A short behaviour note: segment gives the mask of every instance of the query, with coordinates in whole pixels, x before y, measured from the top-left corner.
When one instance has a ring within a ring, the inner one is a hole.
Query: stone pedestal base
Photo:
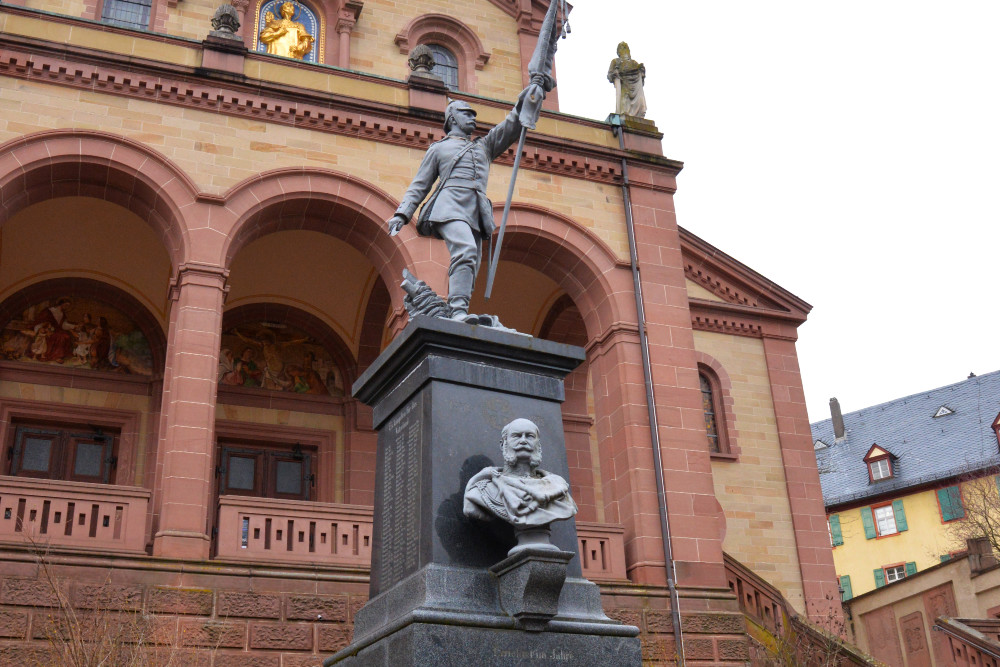
[[[382,641],[370,646],[337,664],[353,667],[466,667],[482,665],[497,667],[513,667],[527,665],[542,667],[603,667],[623,665],[639,665],[641,661],[640,641],[635,638],[600,636],[562,632],[529,633],[510,629],[459,627],[435,624],[414,623]]]
[[[521,540],[523,555],[509,554],[516,541],[510,524],[470,519],[463,514],[464,492],[471,476],[501,461],[500,430],[514,418],[528,418],[539,426],[545,469],[568,479],[560,402],[564,399],[563,378],[585,357],[581,349],[483,327],[417,315],[354,385],[354,395],[373,407],[374,427],[379,431],[370,600],[355,616],[353,643],[323,663],[328,665],[405,667],[495,665],[617,665],[637,667],[641,661],[637,628],[612,621],[603,613],[598,586],[582,578],[574,519],[551,524],[551,545],[541,534]],[[532,581],[546,591],[530,590]]]

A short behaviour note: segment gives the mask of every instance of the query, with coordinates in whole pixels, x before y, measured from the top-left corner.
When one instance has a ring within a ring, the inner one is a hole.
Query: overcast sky
[[[1000,196],[1000,3],[996,0],[909,0],[776,1],[575,0],[569,39],[560,41],[557,63],[561,111],[601,120],[614,110],[613,87],[605,76],[619,40],[629,42],[633,57],[646,65],[647,116],[663,134],[664,154],[684,162],[675,200],[680,224],[814,306],[797,345],[811,422],[829,417],[828,398],[837,396],[845,413],[999,369]]]

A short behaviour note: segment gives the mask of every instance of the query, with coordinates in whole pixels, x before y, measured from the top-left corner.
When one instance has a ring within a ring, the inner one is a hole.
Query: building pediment
[[[804,321],[812,306],[801,299],[723,252],[687,230],[680,228],[681,244],[685,275],[688,280],[714,296],[716,300],[744,307],[776,311],[799,317]]]

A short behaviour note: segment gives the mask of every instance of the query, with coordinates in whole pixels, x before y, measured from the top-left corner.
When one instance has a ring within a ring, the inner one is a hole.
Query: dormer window
[[[868,453],[863,459],[868,467],[870,482],[874,483],[894,476],[893,456],[889,451],[882,448],[875,444],[873,444]]]
[[[933,416],[933,418],[938,418],[953,414],[954,414],[954,410],[944,405],[942,405],[936,412]]]
[[[872,481],[876,481],[887,478],[892,476],[891,466],[888,458],[887,458],[876,461],[870,462],[869,465]]]

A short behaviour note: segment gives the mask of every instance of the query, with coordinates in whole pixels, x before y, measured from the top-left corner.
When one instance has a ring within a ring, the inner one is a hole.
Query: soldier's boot
[[[474,273],[472,267],[461,266],[456,268],[449,277],[449,289],[448,304],[451,310],[451,319],[455,320],[464,321],[468,315],[468,311],[474,280]]]

